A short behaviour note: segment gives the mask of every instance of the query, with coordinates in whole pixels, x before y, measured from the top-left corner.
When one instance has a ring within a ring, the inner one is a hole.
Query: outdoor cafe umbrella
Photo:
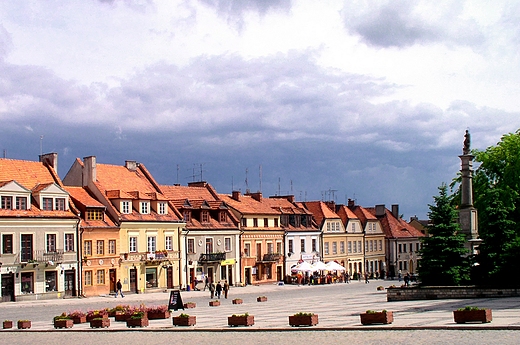
[[[325,263],[324,263],[321,261],[317,261],[317,262],[312,265],[312,266],[316,271],[320,271],[329,270]]]
[[[299,272],[297,271],[306,272],[312,272],[316,270],[312,267],[312,265],[305,261],[295,266],[290,270],[293,272]]]
[[[332,271],[344,271],[346,270],[343,266],[339,264],[334,261],[330,261],[326,264],[327,270]]]

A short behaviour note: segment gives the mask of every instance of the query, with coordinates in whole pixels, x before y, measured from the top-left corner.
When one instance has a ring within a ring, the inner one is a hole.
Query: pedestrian
[[[205,278],[205,285],[203,291],[207,290],[205,289],[208,288],[209,288],[209,279],[207,275]]]
[[[208,289],[209,287],[210,294],[210,298],[213,299],[215,294],[215,287],[213,283],[210,283]]]
[[[224,282],[223,288],[224,296],[227,300],[228,297],[229,285],[226,279]]]
[[[216,298],[219,299],[221,298],[222,286],[220,281],[219,281],[216,286],[215,293],[216,291]]]
[[[116,284],[116,293],[115,298],[117,298],[118,293],[120,293],[122,298],[124,298],[125,297],[122,292],[122,282],[121,284],[120,280],[119,278]]]
[[[398,281],[401,282],[402,277],[402,273],[400,269],[398,272]]]
[[[405,286],[409,286],[410,278],[410,277],[409,273],[407,273],[404,278]]]
[[[366,284],[369,283],[369,273],[367,272],[365,272],[365,282]]]

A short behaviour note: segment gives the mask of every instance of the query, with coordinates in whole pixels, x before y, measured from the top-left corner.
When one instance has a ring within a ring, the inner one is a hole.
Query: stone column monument
[[[472,165],[474,156],[470,153],[470,134],[468,130],[466,130],[463,149],[463,154],[458,157],[461,159],[461,173],[462,177],[461,190],[461,203],[459,211],[459,222],[461,231],[466,237],[466,247],[469,251],[469,254],[476,254],[477,248],[481,241],[478,235],[478,223],[477,210],[473,206],[473,199],[472,176],[473,172]]]

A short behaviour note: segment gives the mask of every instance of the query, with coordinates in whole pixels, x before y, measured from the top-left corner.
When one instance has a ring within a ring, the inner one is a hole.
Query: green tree
[[[439,188],[439,195],[434,197],[435,205],[429,205],[430,211],[428,215],[432,223],[428,228],[429,236],[423,238],[423,245],[421,251],[421,257],[418,270],[421,281],[423,285],[451,286],[464,284],[468,283],[469,279],[470,268],[469,261],[466,257],[468,253],[464,247],[465,239],[465,235],[459,233],[460,227],[456,221],[457,213],[451,202],[451,198],[448,194],[446,184],[442,184]]]
[[[473,150],[475,161],[480,163],[474,175],[474,203],[479,213],[479,234],[483,242],[479,248],[479,254],[476,259],[478,263],[474,271],[475,282],[482,284],[495,285],[509,285],[520,286],[520,276],[518,272],[517,264],[520,257],[520,210],[518,206],[520,202],[520,130],[515,133],[511,133],[504,135],[496,146],[490,146],[484,151]]]

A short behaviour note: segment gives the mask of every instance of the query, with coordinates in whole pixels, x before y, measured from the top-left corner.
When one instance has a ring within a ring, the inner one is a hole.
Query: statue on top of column
[[[463,154],[466,155],[470,154],[470,135],[469,130],[466,130],[464,137],[465,137],[464,141]]]

